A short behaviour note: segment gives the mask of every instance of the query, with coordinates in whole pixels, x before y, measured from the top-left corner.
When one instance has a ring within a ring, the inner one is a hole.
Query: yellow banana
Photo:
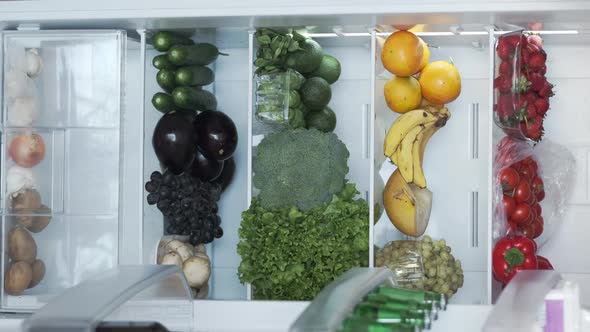
[[[388,131],[384,143],[384,153],[388,158],[393,154],[407,134],[415,127],[419,125],[437,121],[441,118],[440,116],[421,109],[419,109],[410,111],[399,116]]]
[[[414,167],[417,167],[419,165],[414,165],[413,150],[413,146],[415,142],[418,135],[425,129],[425,124],[420,124],[422,125],[415,126],[403,139],[400,145],[399,151],[398,162],[397,166],[402,176],[407,183],[412,183],[413,181]]]
[[[433,135],[440,127],[433,125],[429,125],[419,133],[412,147],[412,155],[414,168],[413,169],[413,181],[418,187],[422,188],[426,188],[426,181],[425,176],[423,170],[423,158],[425,149],[428,142]]]
[[[398,147],[390,157],[391,162],[395,164],[396,165],[398,165],[399,156],[399,152],[400,150],[399,145]]]

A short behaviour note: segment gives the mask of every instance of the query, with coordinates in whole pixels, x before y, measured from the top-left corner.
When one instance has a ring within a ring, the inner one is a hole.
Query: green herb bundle
[[[250,208],[242,213],[242,223],[239,231],[240,241],[238,245],[238,252],[242,258],[238,271],[241,282],[253,284],[253,298],[272,300],[311,300],[328,284],[337,277],[351,268],[368,265],[369,237],[369,210],[367,202],[362,199],[352,199],[359,193],[353,184],[346,184],[342,191],[333,197],[332,201],[304,212],[294,207],[289,207],[273,210],[265,210],[257,199],[253,199]]]

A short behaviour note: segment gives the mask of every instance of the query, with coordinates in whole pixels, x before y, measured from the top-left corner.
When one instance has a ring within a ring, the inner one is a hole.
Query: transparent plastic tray
[[[122,88],[128,40],[124,31],[108,30],[28,31],[7,31],[2,33],[2,72],[0,129],[2,133],[1,186],[0,192],[3,239],[1,309],[15,311],[31,311],[39,308],[57,294],[91,276],[116,266],[118,262],[120,193],[123,156],[122,146],[123,92]],[[12,265],[24,257],[10,252],[17,244],[17,237],[10,237],[15,228],[26,245],[37,249],[33,257],[44,262],[45,272],[40,282],[32,288],[21,289],[29,278],[27,270],[10,280],[6,279]],[[15,278],[22,282],[13,283]]]

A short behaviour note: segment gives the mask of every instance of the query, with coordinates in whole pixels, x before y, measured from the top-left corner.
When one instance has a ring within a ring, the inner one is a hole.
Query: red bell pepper
[[[553,266],[552,265],[548,259],[542,256],[537,255],[538,267],[539,270],[554,270]]]
[[[496,244],[493,251],[492,260],[494,277],[500,282],[507,283],[511,280],[518,271],[523,270],[533,270],[537,269],[538,265],[536,253],[536,245],[533,240],[523,236],[514,236],[512,237],[505,237],[499,240]]]

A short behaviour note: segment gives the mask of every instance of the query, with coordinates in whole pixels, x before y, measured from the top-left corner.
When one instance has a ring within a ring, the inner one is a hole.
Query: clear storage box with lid
[[[2,150],[1,183],[3,248],[2,265],[2,309],[17,311],[29,311],[38,308],[65,289],[77,284],[82,280],[116,266],[118,262],[120,200],[123,153],[122,144],[123,95],[127,41],[126,32],[113,30],[59,31],[44,31],[33,30],[4,32],[2,36]]]

